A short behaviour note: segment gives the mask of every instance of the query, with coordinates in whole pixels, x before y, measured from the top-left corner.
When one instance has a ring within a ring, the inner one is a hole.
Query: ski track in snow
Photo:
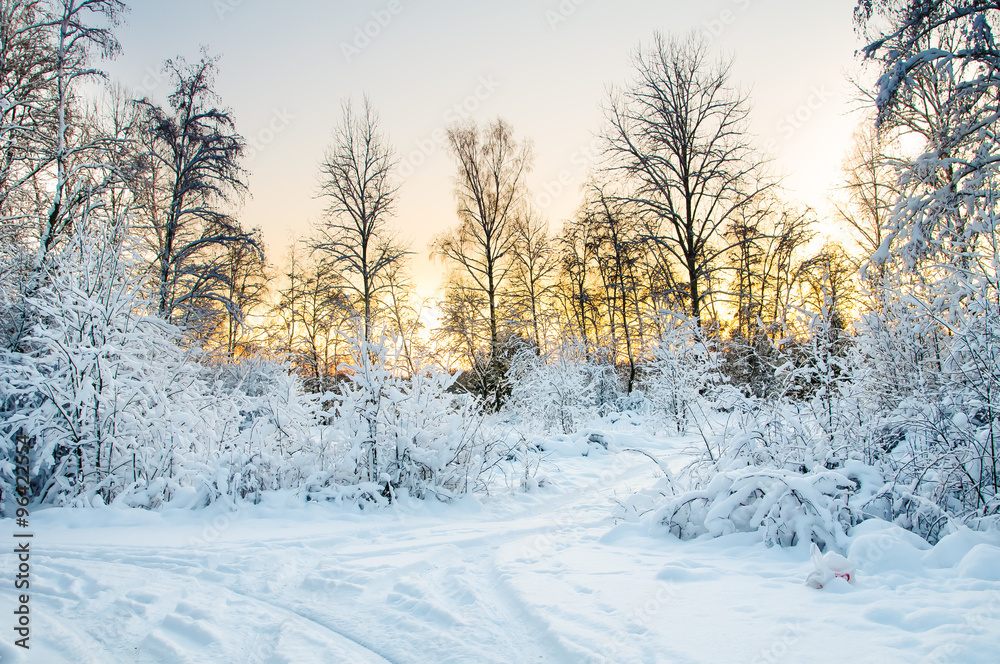
[[[590,454],[552,459],[551,485],[526,494],[498,493],[487,500],[445,505],[409,504],[367,515],[332,506],[246,508],[233,515],[213,507],[203,513],[43,510],[33,515],[31,651],[14,647],[13,624],[0,629],[0,662],[53,664],[89,662],[283,664],[343,662],[374,664],[654,662],[930,662],[995,663],[1000,641],[1000,536],[964,533],[927,552],[875,532],[857,545],[865,556],[857,583],[815,591],[802,584],[811,567],[806,549],[768,550],[748,535],[682,543],[636,524],[614,524],[610,502],[651,484],[659,470],[641,454]],[[640,447],[675,465],[682,464],[681,442],[618,431],[618,447]],[[13,582],[0,583],[2,606],[14,605]],[[0,562],[2,578],[14,578],[9,554]],[[0,523],[0,535],[11,541],[12,523]],[[863,549],[877,535],[880,548]]]

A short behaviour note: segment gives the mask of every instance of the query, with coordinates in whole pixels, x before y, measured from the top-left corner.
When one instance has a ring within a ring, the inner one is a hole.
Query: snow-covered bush
[[[169,502],[195,507],[215,502],[259,501],[264,492],[286,489],[303,492],[311,498],[339,496],[384,503],[399,495],[451,497],[475,488],[483,467],[494,461],[495,437],[488,437],[478,405],[471,397],[449,393],[454,377],[436,371],[419,371],[411,376],[398,375],[390,343],[358,345],[349,375],[334,395],[306,396],[298,379],[281,363],[261,357],[211,358],[190,345],[180,330],[148,313],[142,262],[130,246],[127,229],[112,227],[80,232],[51,259],[52,268],[39,287],[23,299],[36,323],[15,348],[0,351],[0,489],[10,497],[15,484],[14,450],[18,443],[31,445],[32,498],[60,505],[85,506],[111,502],[152,509]],[[323,398],[333,410],[320,411]]]
[[[998,58],[981,44],[992,41],[997,17],[993,11],[971,11],[972,3],[913,3],[904,12],[891,3],[870,3],[858,18],[872,42],[863,50],[881,73],[872,97],[878,100],[879,122],[889,133],[901,127],[922,141],[915,158],[896,160],[898,198],[880,230],[881,241],[867,270],[877,288],[874,311],[866,322],[866,356],[872,360],[859,397],[880,401],[899,436],[882,460],[891,467],[895,511],[906,505],[911,526],[933,538],[950,519],[979,524],[1000,518],[997,494],[1000,461],[994,444],[1000,382],[996,337],[1000,330],[1000,252],[998,246],[1000,211],[996,100]]]
[[[0,350],[0,447],[0,486],[8,497],[14,480],[13,450],[18,441],[30,445],[32,497],[53,504],[83,506],[109,502],[149,508],[177,499],[196,506],[219,500],[256,500],[264,490],[297,487],[310,470],[317,405],[303,394],[298,380],[281,364],[260,359],[206,363],[199,350],[188,345],[179,329],[147,313],[142,268],[123,228],[108,227],[98,230],[80,230],[55,258],[43,284],[23,300],[36,323],[22,339],[17,350]]]
[[[802,474],[788,469],[748,468],[717,473],[704,489],[691,491],[670,499],[654,513],[653,518],[678,538],[687,539],[706,534],[717,536],[739,532],[758,531],[767,545],[793,546],[805,542],[815,542],[823,548],[845,549],[848,543],[847,530],[862,520],[856,495],[861,478],[871,471],[858,462],[853,462],[845,469],[838,471],[826,470]],[[851,468],[861,472],[850,473]]]
[[[616,515],[622,518],[642,518],[682,539],[704,536],[718,536],[739,532],[757,532],[767,545],[791,546],[811,542],[841,550],[847,545],[847,529],[869,517],[868,507],[879,498],[886,483],[880,471],[856,459],[849,459],[828,444],[829,440],[809,409],[787,404],[779,408],[764,406],[755,399],[731,395],[729,419],[721,431],[703,430],[704,456],[671,480],[666,480],[621,502]]]
[[[588,358],[585,349],[580,345],[567,344],[542,357],[531,348],[523,348],[515,357],[508,375],[511,392],[506,409],[527,424],[539,427],[546,432],[572,433],[592,420],[621,409],[624,395],[620,391],[618,374],[612,366],[595,362]]]
[[[721,377],[716,354],[705,342],[696,322],[687,317],[673,314],[665,314],[660,317],[662,333],[651,353],[651,359],[644,365],[642,386],[654,412],[663,417],[675,433],[683,433],[687,431],[693,408],[712,386],[719,384]]]
[[[1,473],[5,483],[11,480],[9,449],[20,436],[31,443],[33,490],[40,499],[63,504],[90,504],[96,499],[106,502],[125,492],[157,482],[166,495],[179,484],[179,456],[195,444],[196,429],[183,426],[183,403],[201,391],[197,365],[191,362],[187,351],[180,346],[180,331],[159,319],[143,314],[142,278],[122,228],[111,227],[95,233],[81,229],[61,251],[44,283],[26,298],[23,304],[38,322],[21,341],[19,350],[5,350],[0,357],[0,395],[5,411],[0,427],[0,439],[7,448]]]
[[[1000,394],[1000,314],[996,302],[996,281],[986,276],[946,270],[936,279],[907,280],[888,273],[878,312],[864,316],[848,359],[853,371],[842,410],[853,426],[841,426],[840,437],[851,452],[883,469],[891,484],[886,493],[885,516],[933,542],[960,522],[978,526],[997,519],[1000,509],[997,491],[1000,458],[994,442],[1000,420],[997,401]]]
[[[335,402],[332,424],[325,433],[334,449],[329,468],[314,473],[306,482],[306,491],[311,499],[344,499],[385,505],[402,495],[423,498],[450,499],[473,489],[497,442],[483,428],[484,418],[472,396],[448,392],[456,377],[434,370],[419,370],[411,375],[402,375],[394,368],[402,365],[392,356],[399,352],[397,345],[384,338],[377,342],[356,341],[352,355],[354,364],[341,368],[348,374],[336,392],[326,396]]]
[[[208,499],[214,501],[224,497],[227,501],[247,500],[257,502],[265,491],[300,487],[313,470],[319,452],[316,443],[320,407],[316,395],[305,394],[300,380],[282,363],[263,357],[249,357],[237,362],[228,361],[205,367],[206,381],[215,397],[206,404],[203,415],[213,420],[204,441],[208,479]]]
[[[740,386],[749,395],[762,398],[775,394],[778,389],[776,385],[776,371],[783,363],[780,350],[764,330],[757,330],[753,336],[748,338],[736,332],[721,345],[718,350],[720,372],[728,384]]]

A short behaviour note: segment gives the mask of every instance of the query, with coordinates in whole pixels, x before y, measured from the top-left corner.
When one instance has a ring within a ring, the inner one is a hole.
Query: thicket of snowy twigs
[[[0,397],[5,405],[0,440],[4,446],[0,480],[7,495],[15,489],[14,445],[30,439],[32,496],[46,503],[79,506],[107,503],[154,508],[167,502],[194,507],[217,501],[256,501],[266,491],[291,490],[308,499],[387,504],[401,495],[447,499],[486,485],[483,473],[501,464],[531,470],[528,455],[545,453],[517,441],[515,433],[572,434],[616,413],[633,412],[663,433],[691,435],[701,448],[701,458],[676,476],[621,503],[620,516],[649,518],[681,538],[756,529],[769,542],[786,545],[810,540],[841,547],[848,529],[866,518],[887,518],[934,542],[959,523],[981,526],[997,515],[996,397],[1000,383],[996,353],[1000,314],[992,285],[947,273],[920,298],[902,286],[887,288],[881,311],[864,316],[850,335],[817,315],[808,320],[806,337],[770,346],[760,395],[727,377],[725,357],[742,349],[712,340],[681,316],[665,317],[664,334],[642,367],[640,389],[627,395],[617,368],[588,358],[584,348],[568,344],[544,357],[527,347],[514,356],[508,376],[512,391],[501,413],[486,413],[472,396],[450,391],[455,377],[433,370],[405,373],[393,341],[355,342],[354,363],[345,367],[346,378],[325,394],[305,394],[298,378],[281,361],[254,356],[235,362],[206,356],[177,329],[149,312],[141,266],[126,232],[113,225],[98,231],[80,230],[59,250],[45,283],[17,303],[32,314],[20,350],[0,353]],[[954,308],[932,317],[925,308],[936,289],[962,293],[945,298],[976,316]]]
[[[471,397],[447,393],[454,378],[432,370],[404,379],[389,369],[392,341],[355,345],[355,365],[346,369],[349,375],[331,394],[306,395],[298,378],[280,361],[257,356],[234,362],[209,357],[186,340],[179,330],[148,312],[140,266],[121,237],[81,232],[62,249],[45,284],[19,303],[32,311],[33,322],[17,351],[0,352],[0,398],[5,407],[0,433],[3,449],[0,485],[7,496],[15,487],[14,446],[30,440],[32,496],[49,504],[81,506],[107,503],[154,508],[170,500],[195,507],[218,501],[258,500],[262,492],[290,488],[311,499],[346,499],[384,504],[396,494],[448,497],[473,489],[481,473],[497,453]]]
[[[849,528],[868,518],[888,519],[934,542],[962,524],[978,527],[996,526],[1000,505],[997,488],[1000,465],[997,449],[998,309],[995,279],[970,279],[946,270],[935,283],[924,280],[918,293],[909,283],[886,286],[879,311],[862,316],[851,335],[828,326],[819,315],[811,321],[809,338],[786,349],[773,348],[764,396],[756,396],[719,376],[697,402],[702,457],[680,475],[622,502],[617,513],[629,519],[642,514],[680,538],[758,530],[766,542],[785,545],[811,541],[842,548]],[[699,365],[711,371],[712,362]]]
[[[400,496],[450,498],[478,488],[485,472],[499,464],[531,466],[525,455],[544,453],[513,441],[515,431],[570,435],[614,413],[635,412],[661,432],[694,435],[703,457],[681,473],[621,503],[621,516],[650,518],[680,538],[756,529],[766,541],[784,545],[811,540],[840,547],[849,528],[867,518],[889,519],[935,542],[958,523],[981,526],[997,514],[996,396],[1000,387],[997,357],[1000,311],[992,284],[946,273],[920,297],[902,286],[887,288],[880,313],[865,316],[851,335],[814,315],[805,338],[770,347],[760,396],[726,376],[724,356],[741,350],[707,338],[683,316],[668,317],[663,336],[641,369],[641,390],[626,395],[619,371],[569,344],[545,357],[526,347],[514,357],[508,377],[512,390],[504,411],[486,414],[471,396],[450,392],[455,377],[431,370],[406,376],[392,340],[357,344],[345,379],[327,393],[311,396],[282,362],[257,356],[233,362],[206,356],[176,328],[149,313],[141,267],[127,233],[113,225],[99,231],[80,230],[60,249],[44,284],[18,302],[33,320],[19,350],[0,354],[3,453],[2,486],[7,495],[15,489],[13,450],[18,441],[31,440],[32,495],[45,503],[82,506],[106,503],[154,508],[167,502],[194,507],[217,501],[256,501],[264,491],[292,490],[309,499],[386,504]],[[947,290],[954,307],[934,317],[925,310],[936,289]]]

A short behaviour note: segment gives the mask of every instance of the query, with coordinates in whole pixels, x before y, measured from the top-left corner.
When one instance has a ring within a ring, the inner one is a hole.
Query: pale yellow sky
[[[253,148],[248,163],[251,193],[241,213],[245,225],[262,227],[272,261],[280,265],[291,240],[305,235],[324,207],[316,197],[318,166],[345,98],[369,95],[399,156],[402,176],[395,225],[414,245],[413,273],[422,296],[432,295],[445,269],[427,258],[430,239],[456,222],[452,185],[454,167],[442,138],[444,128],[461,117],[486,122],[500,115],[534,143],[536,159],[530,182],[535,202],[555,227],[580,204],[580,188],[592,164],[608,86],[626,83],[631,74],[630,55],[640,43],[649,43],[655,30],[667,33],[703,32],[720,56],[734,56],[733,81],[749,89],[754,108],[751,126],[761,150],[771,155],[790,195],[823,211],[829,189],[838,183],[842,158],[858,118],[850,114],[852,94],[845,75],[857,69],[852,18],[853,0],[711,0],[698,3],[674,0],[517,0],[473,3],[460,0],[290,0],[280,3],[263,0],[144,0],[137,2],[120,32],[123,56],[106,67],[115,79],[157,98],[166,95],[165,84],[154,73],[163,59],[176,55],[197,58],[201,44],[223,56],[217,88]]]

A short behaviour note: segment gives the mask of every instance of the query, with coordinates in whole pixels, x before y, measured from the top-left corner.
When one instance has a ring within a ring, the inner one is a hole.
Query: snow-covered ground
[[[855,584],[839,580],[818,591],[803,584],[812,567],[807,548],[768,549],[747,534],[684,543],[642,525],[612,521],[612,501],[653,484],[660,471],[645,455],[590,447],[589,456],[574,454],[585,445],[566,444],[543,466],[544,486],[527,493],[503,491],[451,505],[410,503],[366,514],[331,505],[285,504],[285,497],[233,513],[216,506],[205,511],[43,510],[32,515],[31,601],[32,629],[30,652],[13,646],[14,560],[9,553],[2,560],[0,595],[9,626],[0,626],[0,661],[74,664],[123,662],[350,663],[715,662],[919,662],[996,663],[1000,649],[1000,534],[958,532],[931,549],[917,538],[885,524],[870,522],[855,530],[850,556],[860,567]],[[675,466],[684,463],[683,442],[618,431],[607,434],[617,448],[639,447]],[[0,537],[12,543],[13,523],[0,523]]]

